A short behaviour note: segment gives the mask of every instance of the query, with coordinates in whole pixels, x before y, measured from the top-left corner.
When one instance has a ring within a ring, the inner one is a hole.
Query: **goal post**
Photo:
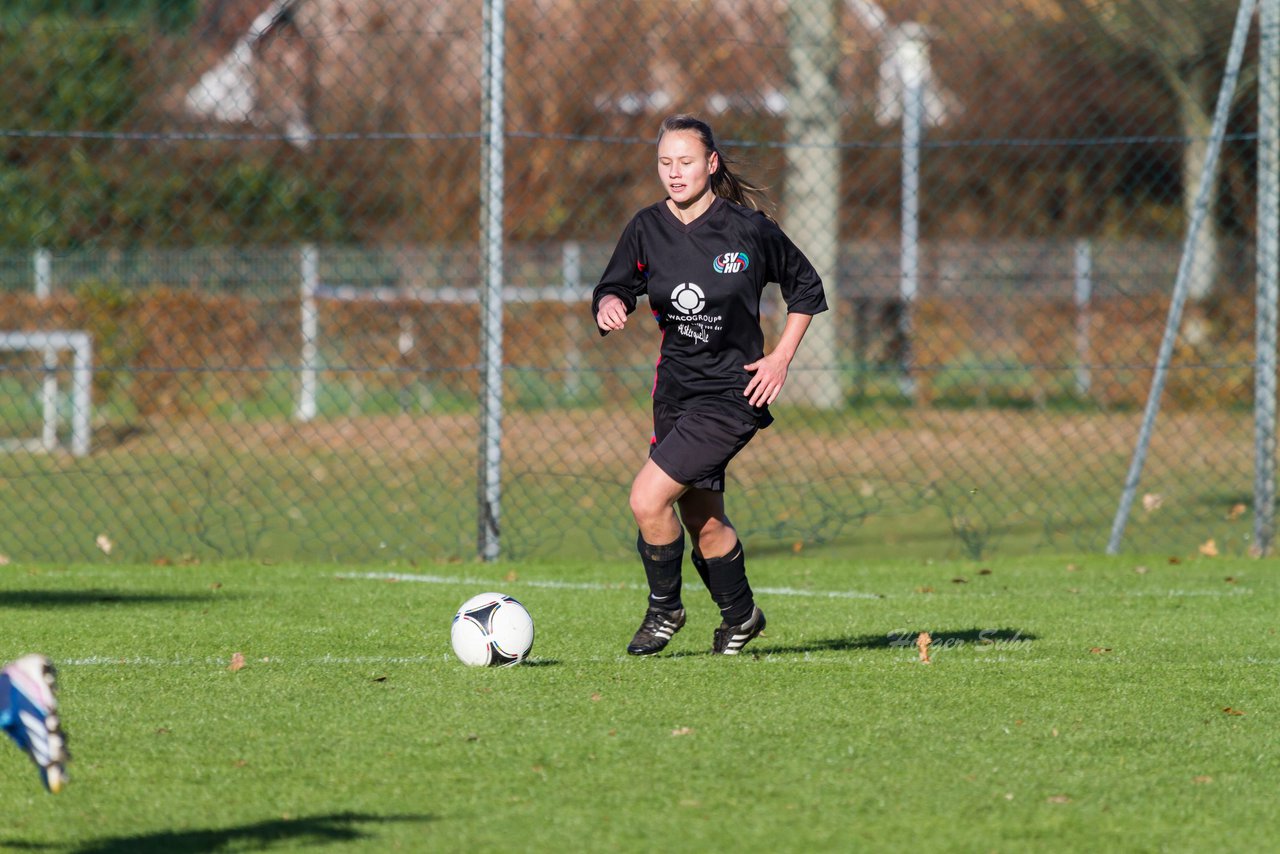
[[[72,353],[71,386],[68,398],[70,405],[70,452],[76,456],[87,456],[90,448],[92,359],[90,334],[83,331],[20,331],[16,332],[0,332],[0,352],[38,352],[43,354],[40,400],[42,426],[40,438],[20,439],[0,443],[0,448],[51,452],[57,447],[58,409],[59,393],[57,384],[60,353]]]

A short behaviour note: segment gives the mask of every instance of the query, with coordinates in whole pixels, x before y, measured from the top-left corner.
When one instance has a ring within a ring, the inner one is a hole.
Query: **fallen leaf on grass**
[[[1199,546],[1199,552],[1202,556],[1211,557],[1218,556],[1219,552],[1215,540],[1211,538]]]
[[[1090,649],[1091,654],[1105,654],[1111,652],[1113,648],[1101,647],[1095,646]]]
[[[951,580],[953,584],[964,584],[968,583],[968,579],[961,577],[956,577]]]
[[[695,731],[692,728],[685,726],[671,730],[671,734],[673,737],[678,736],[683,736],[691,734]]]
[[[591,693],[590,700],[593,702],[598,702],[602,700],[602,694],[598,692]]]
[[[992,574],[992,570],[988,568],[984,568],[979,570],[978,574],[984,576],[988,576]]]
[[[919,653],[919,662],[925,664],[932,664],[929,654],[929,647],[932,641],[931,635],[927,632],[921,632],[918,636],[916,643]]]
[[[1206,775],[1199,775],[1193,778],[1192,782],[1198,784],[1207,784],[1213,782],[1212,776]]]
[[[1235,520],[1246,514],[1247,510],[1247,506],[1243,503],[1236,503],[1229,509],[1227,516],[1228,520]]]
[[[1070,804],[1072,799],[1069,796],[1060,794],[1051,796],[1046,799],[1048,803],[1055,804]]]
[[[1144,565],[1139,565],[1134,568],[1135,573],[1140,574],[1140,575],[1150,573],[1150,568]]]
[[[230,664],[227,669],[232,672],[237,672],[245,667],[246,662],[243,653],[237,652],[232,655]]]
[[[1242,716],[1246,714],[1244,711],[1229,706],[1223,707],[1222,711],[1226,714],[1232,716]]]

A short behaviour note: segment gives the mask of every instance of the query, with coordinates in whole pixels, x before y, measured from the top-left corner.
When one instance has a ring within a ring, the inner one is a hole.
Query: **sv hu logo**
[[[749,265],[749,259],[746,253],[741,251],[723,253],[715,258],[713,265],[715,272],[725,274],[745,271]]]

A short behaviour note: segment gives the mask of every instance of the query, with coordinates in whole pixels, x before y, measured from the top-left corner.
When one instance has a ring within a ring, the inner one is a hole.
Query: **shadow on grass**
[[[384,816],[355,813],[337,813],[328,815],[264,821],[253,824],[226,828],[146,833],[133,836],[110,837],[93,841],[72,849],[73,854],[191,854],[229,850],[267,850],[276,846],[293,848],[357,842],[371,839],[374,835],[356,825],[397,822],[430,822],[436,819],[429,815],[400,815]]]
[[[761,646],[751,651],[763,654],[791,654],[827,651],[859,651],[885,649],[914,649],[920,631],[895,630],[881,634],[870,634],[820,639],[789,645],[768,645],[767,631],[758,642]],[[1003,627],[996,628],[930,631],[931,641],[930,648],[935,650],[968,646],[979,648],[1007,646],[1035,641],[1037,636],[1019,629]]]
[[[771,645],[767,631],[744,651],[744,655],[800,654],[818,652],[862,651],[888,649],[915,650],[919,631],[896,630],[882,634],[869,634],[808,640],[800,643]],[[930,648],[934,650],[972,646],[976,648],[1004,648],[1015,647],[1038,639],[1036,635],[1019,629],[1005,627],[980,629],[976,628],[948,631],[930,631],[931,639]],[[711,655],[708,651],[683,651],[670,654],[671,658]]]
[[[18,590],[0,591],[0,607],[76,607],[109,603],[146,605],[212,601],[216,599],[227,598],[228,594],[171,594],[135,593],[98,589],[82,590]]]

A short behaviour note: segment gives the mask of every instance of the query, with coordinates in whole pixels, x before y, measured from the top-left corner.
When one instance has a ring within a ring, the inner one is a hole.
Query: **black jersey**
[[[765,426],[771,421],[766,407],[751,407],[744,392],[752,374],[743,367],[764,356],[764,336],[760,321],[760,298],[768,282],[778,283],[789,313],[814,315],[827,309],[821,278],[804,255],[774,222],[760,212],[716,197],[709,209],[691,224],[682,223],[663,201],[641,210],[629,221],[593,294],[592,317],[596,315],[600,300],[610,293],[623,299],[629,313],[636,309],[639,295],[645,294],[663,335],[653,390],[654,399],[686,407],[704,405],[732,408]]]

